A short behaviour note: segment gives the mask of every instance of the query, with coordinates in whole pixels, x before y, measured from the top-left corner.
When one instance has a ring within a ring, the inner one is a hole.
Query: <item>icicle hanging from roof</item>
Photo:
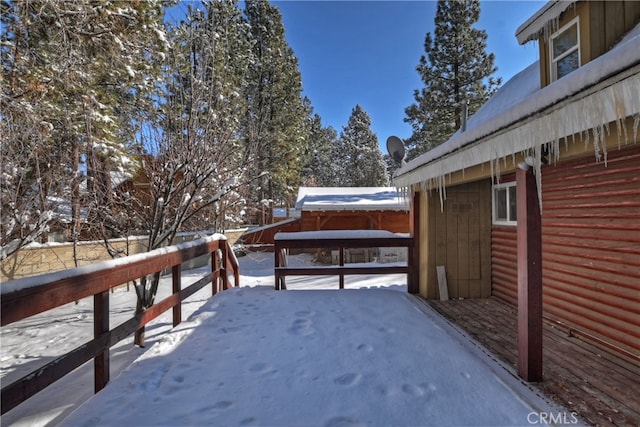
[[[476,143],[467,145],[451,153],[435,159],[394,179],[395,184],[399,186],[410,186],[418,183],[423,188],[436,188],[440,192],[441,206],[446,198],[446,175],[480,164],[488,162],[491,168],[491,179],[499,178],[501,170],[500,161],[520,152],[523,156],[533,155],[537,161],[534,170],[537,177],[539,197],[542,191],[540,165],[542,146],[549,146],[556,162],[561,159],[560,141],[565,140],[565,146],[580,141],[587,146],[592,143],[595,162],[606,161],[605,133],[610,133],[609,123],[614,123],[618,132],[625,136],[621,143],[626,144],[631,142],[623,130],[626,117],[634,117],[632,142],[637,139],[638,124],[640,120],[640,74],[635,73],[620,81],[594,91],[575,100],[566,100],[555,105],[552,110],[529,118],[519,124],[482,139]]]

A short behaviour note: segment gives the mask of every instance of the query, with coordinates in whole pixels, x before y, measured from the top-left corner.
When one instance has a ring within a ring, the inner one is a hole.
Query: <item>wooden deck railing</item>
[[[118,342],[137,332],[143,331],[145,325],[169,309],[173,307],[173,327],[181,323],[181,302],[208,284],[212,283],[212,295],[229,287],[229,275],[233,274],[234,282],[232,286],[239,286],[239,270],[237,261],[229,244],[224,236],[218,235],[198,240],[127,257],[49,274],[10,281],[2,284],[1,309],[1,327],[86,297],[94,296],[94,339],[2,388],[1,393],[1,414],[5,413],[88,361],[94,358],[95,393],[104,388],[109,380],[109,349]],[[109,330],[109,292],[112,288],[166,269],[172,269],[172,294],[125,322]],[[211,271],[194,283],[181,290],[181,263],[208,253],[211,257]]]
[[[416,285],[413,238],[400,236],[380,230],[360,230],[338,231],[329,230],[325,231],[277,233],[274,238],[275,278],[275,290],[286,289],[285,276],[294,275],[339,275],[339,288],[344,289],[344,275],[371,274],[392,274],[403,273],[407,274],[407,289],[409,293],[417,293]],[[344,250],[360,248],[378,248],[394,247],[406,247],[408,251],[407,266],[397,265],[359,265],[353,266],[345,265]],[[339,251],[339,262],[337,266],[303,267],[291,267],[287,265],[286,253],[287,249],[331,249]]]

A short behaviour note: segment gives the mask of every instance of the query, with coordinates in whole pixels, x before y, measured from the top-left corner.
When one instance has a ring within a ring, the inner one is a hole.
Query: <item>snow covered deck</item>
[[[184,322],[148,351],[105,389],[93,397],[60,425],[217,425],[325,426],[492,425],[525,425],[541,413],[562,413],[561,409],[547,403],[506,369],[479,351],[418,299],[403,292],[381,289],[280,292],[262,286],[253,288],[236,288],[220,293],[197,312],[190,322]]]

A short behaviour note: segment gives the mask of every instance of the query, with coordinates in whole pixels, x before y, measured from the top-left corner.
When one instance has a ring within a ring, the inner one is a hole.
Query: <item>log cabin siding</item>
[[[640,144],[621,150],[609,150],[607,162],[595,164],[590,156],[543,169],[543,201],[542,224],[544,303],[545,315],[619,353],[640,362]]]
[[[609,152],[606,167],[604,162],[595,165],[591,156],[543,168],[543,200],[542,223],[543,264],[543,300],[545,316],[557,321],[577,334],[587,335],[590,339],[632,360],[640,361],[640,146],[636,145],[626,149]],[[516,227],[492,226],[492,295],[514,306],[517,306],[517,274]]]
[[[491,235],[491,243],[492,247],[491,256],[492,295],[504,301],[513,306],[517,306],[517,227],[511,226],[501,226],[493,225]]]
[[[640,145],[634,145],[623,150],[609,149],[607,162],[594,163],[592,156],[563,162],[543,168],[543,200],[542,223],[543,265],[543,307],[545,317],[557,321],[572,333],[581,334],[588,339],[634,362],[640,362]],[[491,262],[492,280],[492,295],[517,307],[517,245],[516,227],[493,225],[491,234],[492,244]]]

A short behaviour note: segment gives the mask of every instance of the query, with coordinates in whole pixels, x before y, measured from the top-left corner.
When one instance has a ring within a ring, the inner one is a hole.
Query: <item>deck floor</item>
[[[640,426],[640,367],[605,352],[577,338],[571,336],[545,320],[543,340],[543,381],[535,385],[546,395],[562,405],[569,411],[576,411],[583,422],[598,426]],[[490,352],[517,371],[517,309],[494,297],[487,299],[473,299],[442,301],[429,301],[430,305],[451,322],[459,327],[482,344]]]

